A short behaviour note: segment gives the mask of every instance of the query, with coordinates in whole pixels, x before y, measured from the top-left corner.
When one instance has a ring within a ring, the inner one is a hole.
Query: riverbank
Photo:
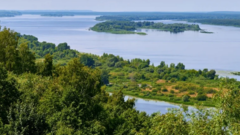
[[[211,107],[215,107],[215,104],[214,106],[213,102],[208,101],[200,102],[195,102],[197,101],[194,102],[190,100],[190,102],[185,102],[177,100],[173,100],[168,97],[162,96],[144,96],[136,95],[135,93],[126,91],[121,91],[126,95],[136,97],[143,99],[151,100],[162,101],[163,101],[176,104],[181,104],[190,106],[194,106],[196,104],[201,104],[202,106]],[[108,87],[106,90],[108,92],[117,92],[116,90],[112,90],[112,89]]]

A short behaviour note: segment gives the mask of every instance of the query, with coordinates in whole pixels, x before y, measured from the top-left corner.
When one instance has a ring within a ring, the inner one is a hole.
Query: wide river
[[[38,15],[24,15],[22,16],[0,18],[0,26],[6,26],[22,34],[29,34],[38,37],[39,41],[45,41],[57,44],[64,42],[66,42],[70,45],[72,49],[75,49],[81,52],[85,52],[95,54],[102,55],[104,52],[119,55],[125,59],[139,58],[150,59],[153,64],[158,65],[162,60],[169,64],[181,62],[185,64],[187,69],[201,69],[205,68],[217,70],[221,76],[227,76],[236,78],[240,80],[239,76],[228,75],[230,71],[240,71],[240,28],[233,27],[199,24],[201,28],[214,33],[215,34],[204,34],[199,32],[187,31],[182,33],[174,34],[169,32],[154,30],[141,30],[147,33],[147,36],[137,35],[121,35],[89,31],[89,28],[100,22],[95,20],[95,16],[85,16],[63,17],[42,17]],[[149,115],[153,112],[160,111],[164,114],[168,108],[173,108],[178,106],[164,102],[149,101],[140,99],[136,103],[137,110],[146,111]],[[163,20],[157,22],[171,23],[175,23],[180,21]]]

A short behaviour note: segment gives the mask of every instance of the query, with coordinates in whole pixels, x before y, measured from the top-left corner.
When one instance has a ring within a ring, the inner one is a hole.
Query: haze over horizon
[[[239,7],[240,1],[238,0],[210,0],[212,1],[206,0],[186,0],[182,1],[176,0],[170,0],[166,1],[160,0],[152,0],[148,1],[144,0],[121,0],[121,2],[116,0],[100,0],[102,1],[90,0],[86,1],[80,0],[71,0],[67,1],[63,0],[43,0],[39,1],[33,0],[12,0],[4,1],[2,0],[0,7],[0,10],[82,10],[103,11],[107,11],[111,12],[112,11],[116,12],[125,11],[123,12],[132,11],[138,11],[169,12],[198,12],[221,11],[240,11]]]

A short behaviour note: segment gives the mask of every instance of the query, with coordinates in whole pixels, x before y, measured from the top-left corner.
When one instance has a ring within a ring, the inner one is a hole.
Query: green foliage
[[[189,95],[185,95],[182,97],[182,101],[185,102],[189,102],[190,96]]]
[[[36,68],[35,67],[35,58],[34,53],[31,52],[28,47],[27,44],[21,44],[19,47],[19,58],[21,62],[20,64],[19,62],[19,67],[20,73],[29,72],[30,72],[34,73]]]
[[[69,47],[67,43],[60,43],[57,47],[58,51],[70,50],[68,49],[70,49],[70,45]]]
[[[92,57],[89,56],[85,54],[83,54],[82,56],[81,54],[80,61],[81,63],[86,66],[90,67],[94,67],[95,63],[95,62]]]
[[[169,91],[165,88],[163,88],[162,90],[163,92],[167,92]]]
[[[103,84],[108,85],[109,83],[109,78],[110,74],[109,76],[109,71],[103,69],[102,71],[101,78]]]
[[[197,98],[198,101],[206,101],[207,100],[207,96],[202,94],[198,94],[196,98]]]
[[[9,125],[8,126],[8,134],[24,134],[29,135],[33,134],[37,135],[46,134],[47,130],[48,130],[48,126],[46,122],[46,116],[45,118],[44,114],[39,114],[36,109],[37,109],[34,105],[33,103],[17,103],[17,104],[10,108],[10,110],[8,116]]]
[[[43,68],[42,75],[45,76],[52,76],[53,64],[53,57],[49,54],[48,53],[45,57]]]
[[[180,24],[181,23],[172,24],[168,24],[149,22],[140,22],[122,21],[106,21],[108,22],[104,22],[96,24],[95,26],[91,28],[91,30],[99,32],[107,32],[115,34],[135,34],[146,35],[145,33],[133,32],[136,30],[140,28],[149,29],[156,29],[173,32],[175,33],[182,32],[189,30],[197,31],[201,30],[198,25]]]
[[[0,101],[0,118],[4,124],[7,120],[7,114],[6,114],[9,110],[10,105],[17,101],[20,95],[20,93],[17,88],[17,85],[16,80],[8,76],[7,70],[2,66],[4,65],[0,63],[0,98],[1,96]]]

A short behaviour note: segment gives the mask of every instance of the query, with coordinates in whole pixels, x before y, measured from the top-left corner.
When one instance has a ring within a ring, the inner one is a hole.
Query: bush
[[[217,91],[212,89],[208,89],[207,92],[208,94],[212,94],[217,92]]]
[[[177,85],[176,84],[175,89],[179,90],[181,88],[179,87],[181,86]]]
[[[185,95],[182,97],[182,101],[185,102],[189,102],[190,96],[189,95]]]
[[[147,84],[143,84],[142,83],[141,88],[146,88],[147,86]]]
[[[156,95],[160,96],[164,96],[164,94],[163,93],[159,93]]]
[[[158,90],[154,89],[153,91],[152,89],[152,92],[156,92],[157,94]]]
[[[170,81],[172,83],[174,83],[178,80],[176,78],[172,78]]]
[[[194,95],[196,93],[193,91],[189,91],[190,96],[191,95]]]
[[[207,97],[208,96],[201,94],[197,94],[199,95],[195,98],[199,101],[206,101]]]
[[[155,96],[156,94],[157,96],[157,92],[152,92],[151,94]]]
[[[175,93],[174,90],[170,90],[170,93],[174,94]]]
[[[168,92],[169,91],[165,88],[164,87],[162,91],[164,92]]]

